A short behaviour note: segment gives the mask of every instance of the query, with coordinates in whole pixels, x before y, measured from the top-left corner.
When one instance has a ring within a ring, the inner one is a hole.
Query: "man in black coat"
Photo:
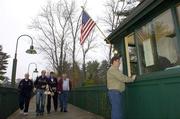
[[[27,72],[25,75],[25,78],[21,80],[18,87],[19,91],[19,107],[21,111],[20,112],[20,113],[24,113],[24,115],[28,115],[28,111],[29,105],[30,100],[33,89],[33,81],[29,79],[29,75]]]

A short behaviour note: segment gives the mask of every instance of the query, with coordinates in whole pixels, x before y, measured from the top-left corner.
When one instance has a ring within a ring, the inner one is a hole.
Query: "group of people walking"
[[[50,76],[46,77],[46,72],[44,69],[41,73],[41,76],[37,77],[37,78],[34,83],[29,78],[29,74],[25,74],[25,78],[24,79],[20,81],[19,86],[20,95],[19,102],[19,106],[21,110],[22,113],[22,110],[26,116],[27,114],[30,100],[31,96],[31,93],[33,89],[34,88],[36,96],[36,114],[37,116],[45,114],[44,113],[44,109],[46,97],[47,94],[47,113],[50,113],[51,109],[51,98],[53,99],[54,105],[54,109],[56,112],[58,107],[58,103],[59,101],[60,111],[63,112],[67,112],[67,107],[68,93],[71,89],[71,81],[67,77],[66,73],[62,74],[62,77],[57,77],[57,79],[52,71],[50,74]],[[123,119],[123,105],[122,107],[123,99],[123,94],[125,90],[125,83],[133,82],[136,78],[136,75],[131,75],[133,76],[129,77],[123,74],[119,69],[120,63],[121,63],[120,58],[119,56],[114,56],[111,60],[111,66],[108,70],[107,73],[107,83],[108,95],[111,106],[111,119]]]
[[[70,79],[68,78],[66,73],[63,73],[61,77],[56,77],[54,73],[55,72],[50,72],[50,75],[48,76],[46,75],[46,71],[44,70],[41,71],[41,76],[37,77],[35,81],[34,82],[30,79],[29,78],[29,74],[27,73],[25,74],[25,78],[21,80],[18,87],[19,91],[19,103],[20,113],[25,114],[23,115],[28,115],[28,113],[29,103],[32,96],[32,94],[33,90],[36,96],[36,116],[43,115],[45,111],[45,102],[47,102],[46,104],[46,108],[48,115],[51,111],[51,99],[53,99],[54,109],[55,113],[57,110],[59,104],[60,111],[63,112],[67,112],[68,93],[71,89],[72,86],[71,83]]]

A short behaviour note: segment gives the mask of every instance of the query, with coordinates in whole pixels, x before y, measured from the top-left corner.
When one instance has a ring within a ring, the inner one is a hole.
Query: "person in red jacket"
[[[67,106],[68,98],[68,94],[72,87],[72,85],[70,79],[68,78],[66,73],[63,73],[62,75],[62,79],[61,77],[58,77],[57,89],[59,96],[59,101],[60,105],[59,105],[61,110],[59,111],[64,112],[62,111],[67,112]]]

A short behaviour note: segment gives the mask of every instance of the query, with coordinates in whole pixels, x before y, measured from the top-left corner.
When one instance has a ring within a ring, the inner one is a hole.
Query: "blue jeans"
[[[63,108],[62,95],[62,93],[59,93],[58,96],[58,100],[59,108]]]
[[[60,104],[61,108],[65,111],[67,111],[67,107],[68,99],[68,92],[70,91],[62,91],[62,93],[60,95]]]
[[[40,89],[37,89],[36,92],[36,112],[39,113],[43,113],[44,112],[44,108],[46,96],[44,93],[44,90]]]
[[[118,91],[114,90],[109,90],[108,93],[109,98],[111,105],[111,119],[123,119],[123,115],[122,100],[122,93]]]

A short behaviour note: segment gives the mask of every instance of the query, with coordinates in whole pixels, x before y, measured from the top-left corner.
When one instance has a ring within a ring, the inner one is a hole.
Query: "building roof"
[[[156,2],[157,3],[156,6],[162,2],[163,1],[165,0],[144,0],[142,3],[137,6],[127,18],[122,21],[124,22],[121,22],[117,29],[116,29],[104,40],[106,41],[108,40],[107,44],[109,41],[112,42],[112,40],[115,40],[113,39],[125,30],[130,26],[132,25],[138,20],[142,17],[143,17],[144,13],[143,13],[145,9],[149,7],[150,6],[151,6],[151,4]],[[149,8],[150,11],[151,10],[153,9],[153,7],[151,9]]]

